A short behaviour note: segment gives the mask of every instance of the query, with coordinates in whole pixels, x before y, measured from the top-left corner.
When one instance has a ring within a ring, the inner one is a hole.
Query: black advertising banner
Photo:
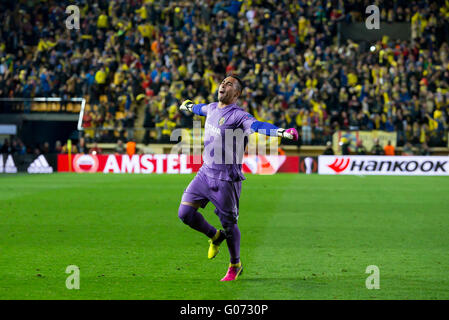
[[[303,173],[307,174],[318,173],[318,157],[314,156],[308,156],[304,157],[299,157],[299,173]]]
[[[0,154],[0,174],[27,173],[33,174],[36,173],[52,173],[57,171],[57,154],[35,155],[20,155],[4,154]]]

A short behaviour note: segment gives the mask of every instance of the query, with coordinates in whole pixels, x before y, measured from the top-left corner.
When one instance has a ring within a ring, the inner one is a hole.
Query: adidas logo
[[[28,173],[51,173],[53,172],[53,168],[49,165],[46,159],[43,155],[41,155],[33,161],[27,169]]]
[[[17,168],[11,155],[9,155],[4,166],[3,163],[3,155],[0,154],[0,173],[17,173]]]

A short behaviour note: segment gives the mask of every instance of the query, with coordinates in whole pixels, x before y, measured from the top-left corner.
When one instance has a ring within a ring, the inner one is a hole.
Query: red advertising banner
[[[295,156],[276,155],[268,156],[254,155],[256,156],[244,156],[242,167],[242,171],[245,173],[262,174],[274,174],[279,172],[286,173],[299,173],[299,157]]]
[[[194,163],[194,156],[173,154],[154,154],[134,155],[130,157],[129,155],[101,154],[77,154],[71,156],[72,162],[72,171],[80,173],[92,172],[115,173],[136,173],[149,174],[154,173],[183,174],[196,173],[203,163]],[[273,174],[278,172],[299,173],[299,157],[280,156],[245,156],[243,162],[242,169],[244,173],[265,174]],[[60,154],[58,157],[57,166],[58,172],[69,172],[69,159],[67,154]]]

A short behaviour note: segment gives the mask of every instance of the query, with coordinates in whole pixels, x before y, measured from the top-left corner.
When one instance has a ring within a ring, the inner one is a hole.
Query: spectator
[[[95,141],[93,146],[89,151],[89,153],[96,155],[97,154],[101,154],[102,152],[102,150],[99,146],[98,148],[98,143],[96,142]]]
[[[9,144],[9,140],[7,139],[5,139],[1,148],[0,153],[4,154],[9,153],[11,153],[11,149],[12,150]]]
[[[85,143],[85,138],[83,137],[82,136],[79,140],[78,144],[77,145],[77,152],[79,153],[86,154],[88,153],[88,149]]]
[[[371,150],[371,154],[376,155],[384,155],[384,150],[380,144],[378,139],[377,137],[374,141],[374,144]]]
[[[425,142],[421,144],[420,144],[418,148],[418,154],[422,156],[429,156],[430,154],[430,150],[427,144]]]
[[[391,141],[389,140],[387,144],[384,148],[384,154],[387,156],[394,156],[395,154],[395,150],[394,146],[391,145]]]
[[[78,153],[78,148],[76,144],[72,144],[71,147],[71,154],[75,154]],[[66,144],[65,143],[62,147],[62,153],[66,154],[67,152],[68,154],[68,145]]]
[[[312,137],[311,120],[310,114],[308,110],[305,110],[302,116],[302,144],[305,145],[310,145],[312,141]]]
[[[50,153],[50,149],[49,142],[44,142],[41,153],[45,155],[49,153]]]
[[[17,153],[20,155],[25,155],[27,153],[27,149],[24,143],[19,139],[16,140],[18,140],[18,144]]]
[[[412,146],[410,142],[407,142],[404,146],[402,151],[402,155],[405,156],[410,156],[414,155],[414,152]]]
[[[132,140],[126,143],[126,152],[130,157],[136,153],[136,142]]]
[[[351,153],[350,145],[350,141],[346,138],[342,138],[340,144],[342,152],[342,155],[350,155]]]
[[[117,142],[117,145],[115,149],[115,153],[118,154],[123,154],[125,153],[125,149],[123,143],[123,141],[119,139]]]
[[[151,135],[150,137],[151,132],[151,128],[155,128],[154,116],[151,109],[151,105],[149,104],[148,104],[145,110],[144,126],[145,130],[144,137],[144,143],[147,144],[152,140]],[[193,115],[189,112],[192,115],[188,116],[193,119]],[[183,127],[192,127],[187,125]]]
[[[124,127],[126,128],[127,134],[127,139],[132,140],[134,137],[134,129],[135,115],[133,111],[126,111],[126,113],[124,121]]]
[[[329,141],[326,143],[326,147],[323,153],[323,155],[334,155],[334,152],[332,147],[332,143],[333,142]]]
[[[167,114],[160,122],[156,123],[156,127],[158,130],[158,141],[161,142],[170,142],[171,133],[176,126],[176,123],[170,120]]]
[[[366,155],[367,153],[365,146],[363,145],[363,141],[361,140],[360,139],[357,143],[356,149],[355,151],[357,155]]]
[[[59,153],[58,154],[62,153],[62,146],[61,141],[57,140],[55,143],[55,153]]]

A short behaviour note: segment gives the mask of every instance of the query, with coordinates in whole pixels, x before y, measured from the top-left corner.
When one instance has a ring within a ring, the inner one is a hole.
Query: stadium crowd
[[[259,0],[241,1],[156,1],[152,0],[78,1],[81,15],[80,29],[67,29],[65,23],[67,1],[6,1],[0,3],[0,97],[52,96],[65,98],[85,96],[90,98],[83,122],[87,140],[112,141],[133,139],[135,127],[158,128],[157,137],[146,130],[143,142],[166,139],[175,127],[192,127],[193,116],[179,111],[177,107],[183,99],[191,98],[197,103],[215,101],[218,84],[226,74],[236,74],[246,83],[240,105],[259,119],[282,127],[298,127],[302,144],[327,144],[335,130],[374,130],[397,131],[398,146],[407,143],[434,146],[447,145],[449,93],[449,1],[375,1],[379,7],[382,23],[411,22],[411,41],[395,41],[385,38],[375,44],[372,51],[351,41],[338,43],[338,23],[365,21],[365,7],[372,1],[336,0],[297,1]]]

